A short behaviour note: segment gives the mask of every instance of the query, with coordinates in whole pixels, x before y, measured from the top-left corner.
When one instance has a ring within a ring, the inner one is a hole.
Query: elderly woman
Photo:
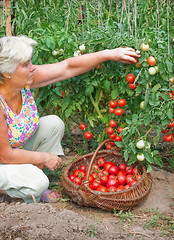
[[[31,93],[30,89],[42,87],[52,84],[58,81],[62,81],[84,73],[92,69],[103,62],[110,60],[125,63],[134,63],[138,60],[134,59],[140,56],[131,48],[118,48],[111,50],[105,50],[67,59],[61,62],[44,65],[34,65],[31,63],[33,46],[37,44],[35,41],[25,36],[15,36],[11,37],[4,37],[0,39],[0,193],[6,194],[12,197],[22,198],[27,203],[32,203],[34,198],[38,202],[41,200],[51,201],[51,193],[48,189],[49,181],[47,177],[42,170],[44,166],[53,171],[61,164],[61,155],[64,155],[61,145],[61,140],[64,133],[64,124],[59,117],[52,115],[39,118],[36,105]],[[56,196],[52,196],[54,202]]]

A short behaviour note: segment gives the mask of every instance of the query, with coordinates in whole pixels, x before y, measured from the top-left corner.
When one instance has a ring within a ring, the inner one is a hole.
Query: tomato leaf
[[[170,62],[167,58],[166,61],[166,65],[169,72],[173,72],[173,66],[174,66],[172,62]]]
[[[163,162],[161,157],[157,155],[154,157],[154,163],[155,163],[161,167],[163,167]]]
[[[153,170],[150,164],[148,164],[147,167],[147,173],[153,172],[151,171]]]
[[[157,92],[161,87],[161,85],[159,83],[157,84],[153,87],[151,91],[153,92]]]
[[[129,156],[128,154],[128,150],[126,149],[124,152],[124,157],[125,161],[127,161]]]
[[[147,161],[151,164],[155,163],[153,161],[153,159],[152,154],[148,152],[145,152],[144,154]]]
[[[88,85],[90,86],[87,86],[85,90],[85,94],[86,96],[90,96],[90,94],[94,91],[94,87],[92,85]]]
[[[169,108],[166,113],[169,119],[172,119],[173,114],[173,110],[170,108]]]

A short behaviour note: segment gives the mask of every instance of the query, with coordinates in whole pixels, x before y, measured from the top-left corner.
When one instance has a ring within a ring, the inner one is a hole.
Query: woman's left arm
[[[58,81],[62,81],[87,72],[94,68],[98,65],[106,61],[113,61],[125,63],[129,64],[131,63],[135,63],[138,61],[134,58],[137,58],[141,56],[137,54],[134,49],[130,48],[124,48],[120,47],[115,49],[109,50],[105,50],[93,53],[86,54],[76,57],[69,58],[60,62],[51,64],[39,65],[34,65],[35,69],[34,73],[33,82],[30,88],[37,88],[52,84]]]

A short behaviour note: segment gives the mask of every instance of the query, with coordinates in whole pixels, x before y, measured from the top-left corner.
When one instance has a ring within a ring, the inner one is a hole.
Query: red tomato
[[[119,116],[123,114],[124,112],[125,111],[121,108],[116,108],[114,112],[115,112],[115,115],[119,115]]]
[[[147,59],[147,63],[151,66],[154,66],[156,63],[156,61],[154,57],[152,56],[151,56]]]
[[[164,141],[169,142],[170,142],[174,139],[173,138],[172,134],[167,135],[169,136],[165,135],[164,136]]]
[[[120,133],[122,132],[124,128],[123,127],[119,127],[118,129],[117,127],[117,132]]]
[[[113,148],[111,144],[112,143],[108,143],[107,142],[106,147],[108,150]]]
[[[138,181],[134,180],[129,184],[131,187],[137,183],[137,182]]]
[[[114,132],[113,134],[109,134],[109,138],[111,139],[115,139],[116,135]]]
[[[125,171],[126,169],[126,164],[122,163],[118,165],[120,166],[118,168],[121,170]]]
[[[130,89],[135,89],[138,85],[138,84],[137,82],[134,86],[134,83],[129,83],[128,85]]]
[[[129,187],[130,189],[130,185],[128,184],[127,184],[124,186],[124,190],[128,189]]]
[[[114,131],[113,128],[109,127],[107,129],[107,133],[109,134],[113,134]]]
[[[61,95],[59,95],[60,98],[63,97],[64,93],[61,89]]]
[[[92,189],[95,190],[102,184],[98,181],[94,180],[91,184]]]
[[[91,176],[93,176],[94,180],[97,179],[98,175],[97,173],[93,172],[92,171]]]
[[[126,177],[126,183],[129,184],[133,181],[134,181],[133,175],[132,174],[128,174]]]
[[[108,176],[104,175],[100,177],[100,180],[103,185],[107,185],[106,184],[108,180]]]
[[[73,174],[74,176],[78,176],[80,172],[80,171],[81,170],[78,169],[74,170]]]
[[[81,185],[82,183],[82,181],[80,177],[75,177],[73,180],[73,182],[77,185]]]
[[[93,133],[86,132],[85,131],[84,136],[86,139],[91,139],[93,135],[91,134]]]
[[[97,191],[104,192],[108,192],[107,188],[104,186],[103,185],[99,186],[96,190]]]
[[[122,175],[126,176],[127,175],[125,171],[124,170],[120,170],[119,172],[118,170],[117,177],[118,175]]]
[[[104,167],[102,166],[106,163],[105,162],[104,158],[100,158],[97,160],[97,165],[98,163],[99,167]]]
[[[161,128],[161,132],[164,134],[168,132],[169,132],[170,129],[164,130],[162,126]]]
[[[86,173],[84,171],[80,171],[78,175],[81,179],[86,179]]]
[[[93,184],[91,183],[95,180],[94,179],[93,175],[89,175],[89,184]]]
[[[111,101],[110,99],[109,104],[111,108],[115,108],[117,106],[117,102],[114,102],[112,99]]]
[[[110,120],[109,123],[110,127],[113,128],[117,126],[117,125],[116,121],[112,120]]]
[[[119,185],[116,190],[117,191],[123,191],[124,190],[124,186],[123,185]]]
[[[85,173],[86,169],[86,165],[81,165],[79,169],[80,171],[84,171]]]
[[[116,175],[118,172],[118,167],[114,165],[112,166],[108,169],[108,173],[112,175]]]
[[[69,175],[68,177],[72,182],[75,177],[74,175],[73,175]]]
[[[112,178],[117,179],[117,176],[112,174],[111,173],[108,177],[109,179]]]
[[[108,188],[108,192],[116,192],[116,187],[112,186]]]
[[[100,168],[99,165],[95,164],[93,164],[92,167],[92,171],[95,172],[99,172],[97,171],[101,169]]]
[[[80,123],[79,127],[81,130],[85,130],[87,127],[85,124],[81,123]]]
[[[124,185],[126,182],[126,176],[122,174],[119,174],[117,177],[118,182],[120,185]]]
[[[138,167],[134,167],[136,168],[133,168],[132,173],[134,175],[140,174],[140,169]]]
[[[103,170],[102,173],[103,175],[108,176],[109,176],[109,174],[107,170]]]
[[[118,185],[118,180],[113,178],[110,178],[106,184],[107,189],[108,188],[114,186],[112,187],[117,187]]]
[[[111,162],[106,162],[103,167],[104,169],[104,170],[108,171],[108,170],[111,166],[115,166],[115,163]]]
[[[140,174],[136,176],[135,175],[135,180],[138,181],[141,179],[142,175]]]
[[[118,105],[121,107],[125,106],[126,104],[126,100],[124,99],[119,99],[118,101]]]
[[[174,127],[174,121],[172,117],[171,121],[172,119],[172,122],[169,122],[168,127],[170,128]]]
[[[121,136],[116,136],[115,139],[115,141],[122,141],[122,140]]]
[[[134,83],[135,79],[135,76],[132,74],[128,74],[126,78],[127,82],[132,83]]]
[[[132,174],[133,167],[131,166],[127,166],[125,170],[127,174]]]
[[[109,110],[110,113],[114,113],[115,110],[113,110],[115,109],[110,107]]]

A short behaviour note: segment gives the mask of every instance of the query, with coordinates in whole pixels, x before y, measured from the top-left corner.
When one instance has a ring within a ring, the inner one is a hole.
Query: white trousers
[[[14,197],[21,198],[27,203],[33,202],[32,195],[34,195],[37,202],[39,202],[41,195],[47,190],[49,185],[49,181],[46,175],[37,167],[31,164],[0,164],[0,190],[6,191],[9,196]],[[62,120],[58,117],[54,115],[48,115],[40,118],[39,126],[35,133],[26,143],[23,148],[30,151],[47,152],[57,155],[64,155],[61,145],[61,141],[64,134],[64,124]]]

